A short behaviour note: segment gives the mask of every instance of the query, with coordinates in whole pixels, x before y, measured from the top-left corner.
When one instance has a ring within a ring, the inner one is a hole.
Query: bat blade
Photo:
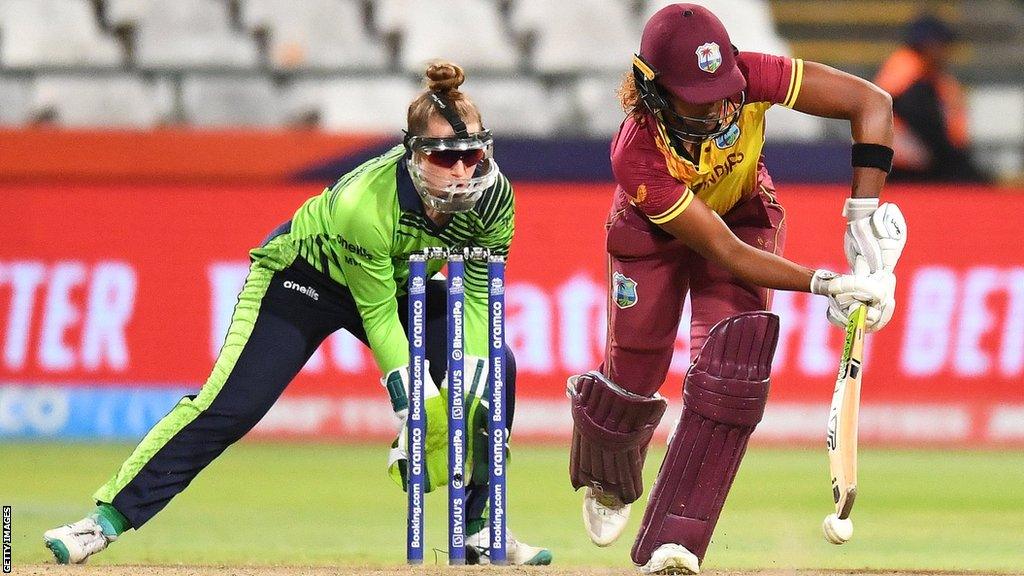
[[[844,345],[829,413],[826,442],[832,486],[832,493],[837,516],[841,519],[849,518],[857,492],[857,428],[863,365],[863,348],[866,314],[866,308],[861,306],[854,311],[847,325]]]

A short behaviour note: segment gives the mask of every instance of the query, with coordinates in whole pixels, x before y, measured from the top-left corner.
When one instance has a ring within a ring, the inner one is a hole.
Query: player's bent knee
[[[664,544],[679,544],[702,560],[751,434],[763,415],[769,391],[771,364],[778,337],[778,317],[765,311],[729,317],[715,326],[688,372],[684,384],[684,408],[670,440],[668,452],[653,487],[637,539],[632,550],[632,558],[637,565],[646,565],[655,549]]]
[[[717,323],[687,374],[684,384],[684,407],[712,421],[737,426],[756,426],[762,418],[768,393],[772,360],[778,337],[778,317],[765,311],[734,316]]]
[[[642,471],[649,442],[668,404],[661,396],[645,397],[627,391],[609,380],[599,372],[592,371],[569,379],[567,389],[571,401],[574,425],[570,462],[570,477],[575,490],[588,485],[599,491],[616,495],[625,503],[636,501],[643,492]]]

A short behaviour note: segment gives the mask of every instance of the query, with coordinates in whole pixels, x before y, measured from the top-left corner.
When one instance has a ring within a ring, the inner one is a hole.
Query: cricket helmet
[[[633,59],[634,80],[641,100],[645,106],[663,125],[670,136],[688,142],[699,142],[725,134],[738,119],[745,100],[746,81],[737,64],[737,52],[721,22],[710,10],[695,4],[673,4],[657,11],[644,26],[639,53]],[[671,104],[670,95],[689,104],[706,104],[721,101],[722,105],[717,121],[707,128],[707,118],[692,118],[676,113]]]

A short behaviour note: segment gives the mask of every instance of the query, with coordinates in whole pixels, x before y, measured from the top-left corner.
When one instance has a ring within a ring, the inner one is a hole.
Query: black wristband
[[[868,167],[880,169],[887,173],[891,172],[894,152],[892,148],[884,145],[868,143],[854,143],[852,146],[852,167]]]

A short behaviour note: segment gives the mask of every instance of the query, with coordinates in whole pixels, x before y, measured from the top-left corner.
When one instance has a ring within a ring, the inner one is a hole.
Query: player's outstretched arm
[[[719,265],[747,283],[772,289],[809,292],[814,270],[800,265],[771,253],[746,244],[733,234],[720,217],[698,198],[694,198],[688,207],[673,219],[660,225],[665,230],[681,240],[705,258]]]
[[[747,244],[736,237],[720,218],[699,199],[694,198],[690,205],[677,216],[660,226],[707,259],[715,263],[747,283],[772,289],[811,292],[829,297],[836,323],[857,303],[867,304],[871,308],[868,321],[872,329],[879,329],[888,318],[883,321],[881,311],[894,296],[895,280],[891,273],[883,271],[869,275],[840,275],[824,270],[816,271]]]

